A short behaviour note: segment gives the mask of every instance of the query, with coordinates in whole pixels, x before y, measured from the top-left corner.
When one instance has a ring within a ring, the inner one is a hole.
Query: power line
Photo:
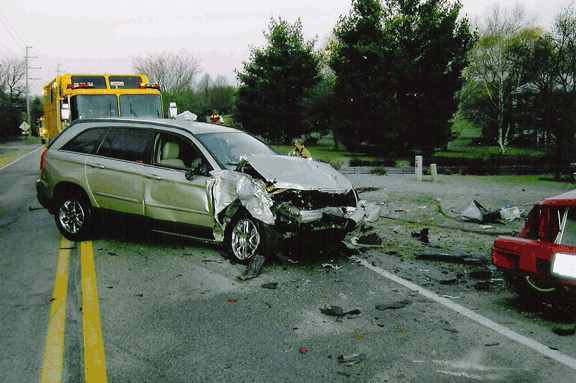
[[[7,23],[23,45],[26,46],[25,42],[22,39],[18,34],[17,32],[12,26],[9,22],[8,20],[1,10],[0,9],[0,14],[3,16]],[[2,20],[0,20],[10,35],[17,44],[20,45],[12,35],[12,34],[8,28],[6,26]]]

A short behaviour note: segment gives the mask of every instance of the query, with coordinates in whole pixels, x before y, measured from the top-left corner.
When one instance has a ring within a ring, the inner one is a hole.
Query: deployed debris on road
[[[249,263],[245,271],[242,275],[236,277],[241,280],[246,280],[258,277],[260,275],[262,267],[265,261],[265,257],[261,255],[256,255],[251,258]]]
[[[361,310],[357,309],[352,310],[345,312],[344,312],[343,308],[339,306],[332,306],[329,308],[320,309],[321,313],[325,314],[326,315],[338,317],[344,317],[347,315],[359,315]]]
[[[460,218],[465,221],[469,221],[481,223],[493,223],[497,221],[500,217],[499,213],[500,209],[489,211],[481,205],[478,201],[474,200],[474,201],[470,203],[466,209],[461,213]]]
[[[361,353],[359,354],[355,354],[347,356],[342,355],[337,357],[338,361],[346,366],[351,366],[358,363],[362,362],[366,358],[366,354],[365,353]]]
[[[412,233],[412,237],[414,237],[421,241],[422,242],[428,244],[429,242],[429,228],[425,228],[418,232],[414,232]]]
[[[458,263],[472,265],[478,265],[486,263],[486,262],[478,258],[469,257],[463,254],[459,253],[439,252],[428,251],[424,251],[416,258],[425,260]]]
[[[278,285],[278,282],[268,282],[270,283],[266,283],[260,286],[263,288],[270,289],[276,289]]]
[[[385,303],[376,305],[375,308],[380,311],[383,311],[389,309],[399,309],[405,307],[411,303],[409,300],[404,300],[400,301],[391,303]]]
[[[480,223],[494,223],[498,222],[503,223],[510,222],[516,218],[520,218],[522,211],[517,207],[510,206],[510,205],[490,211],[483,207],[478,201],[474,200],[468,206],[460,215],[460,219],[464,221],[468,221]]]

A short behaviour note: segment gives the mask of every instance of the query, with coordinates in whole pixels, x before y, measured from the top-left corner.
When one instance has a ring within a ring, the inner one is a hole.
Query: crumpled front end
[[[213,178],[207,186],[215,221],[214,236],[217,241],[223,241],[226,227],[239,208],[243,208],[254,218],[273,227],[280,238],[288,238],[299,233],[326,230],[332,230],[348,233],[363,223],[366,212],[363,205],[359,203],[358,196],[353,187],[338,180],[338,188],[326,189],[321,187],[304,189],[301,184],[293,185],[289,182],[283,182],[280,176],[272,181],[265,179],[247,160],[238,166],[239,171],[224,170],[213,174]],[[324,172],[323,176],[334,178],[331,172]],[[290,176],[294,176],[293,171]]]

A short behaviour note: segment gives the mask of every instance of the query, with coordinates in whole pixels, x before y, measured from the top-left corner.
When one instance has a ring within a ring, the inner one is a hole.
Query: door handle
[[[162,178],[161,176],[154,174],[146,174],[145,176],[148,178],[152,179],[161,180]]]
[[[100,169],[104,169],[105,167],[104,165],[98,164],[93,164],[89,163],[88,165],[91,167]]]

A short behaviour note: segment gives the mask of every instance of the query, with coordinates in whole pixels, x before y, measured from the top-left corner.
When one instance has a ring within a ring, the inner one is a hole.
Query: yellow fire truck
[[[47,142],[51,141],[59,132],[73,121],[78,119],[116,117],[163,117],[161,94],[159,90],[159,85],[150,83],[145,75],[83,75],[68,74],[57,77],[43,87],[43,104]]]
[[[47,132],[45,126],[45,118],[43,115],[39,120],[39,135],[43,144],[47,143],[46,142],[46,140]]]

